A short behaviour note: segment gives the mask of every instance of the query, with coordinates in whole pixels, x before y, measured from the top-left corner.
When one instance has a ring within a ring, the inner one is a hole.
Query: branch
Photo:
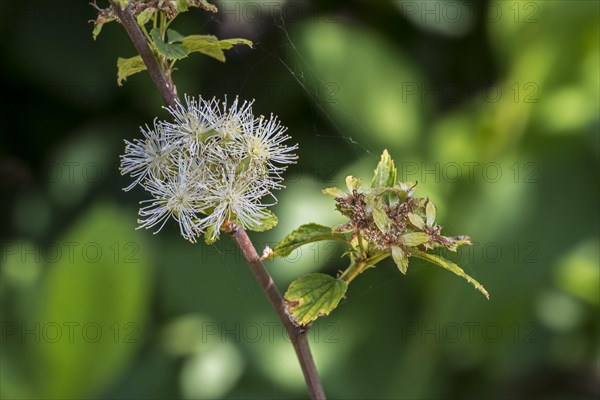
[[[295,325],[286,311],[285,306],[284,299],[260,259],[245,230],[241,227],[230,223],[225,225],[225,232],[230,234],[242,253],[259,284],[267,296],[270,302],[276,311],[284,326],[295,350],[304,375],[308,390],[312,399],[325,399],[325,394],[320,382],[318,372],[315,365],[307,339],[308,328],[304,329]]]
[[[308,342],[307,337],[308,328],[301,328],[292,321],[286,311],[284,299],[259,257],[245,230],[241,227],[231,223],[227,223],[224,230],[231,236],[243,255],[260,286],[281,320],[292,343],[301,367],[311,399],[316,400],[326,399]],[[129,7],[123,9],[113,0],[108,0],[143,60],[154,82],[167,106],[174,107],[179,101],[173,81],[164,72],[141,31]]]
[[[165,74],[154,54],[150,48],[137,22],[130,9],[132,3],[123,10],[114,0],[109,1],[119,20],[128,34],[136,49],[144,62],[151,77],[159,91],[165,103],[170,107],[175,107],[179,101],[178,97],[176,93],[176,89],[170,77]]]

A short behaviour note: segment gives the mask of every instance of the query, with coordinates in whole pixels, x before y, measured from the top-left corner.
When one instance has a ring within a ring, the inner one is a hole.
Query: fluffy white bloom
[[[219,121],[220,112],[217,100],[213,99],[206,101],[200,98],[199,101],[186,95],[185,100],[186,105],[179,104],[175,107],[166,109],[173,116],[174,122],[163,122],[164,129],[166,137],[176,142],[181,146],[187,148],[192,154],[196,154],[199,148],[206,138],[214,132],[214,128]]]
[[[218,235],[218,228],[227,220],[238,223],[247,228],[256,229],[261,225],[261,221],[270,215],[265,208],[274,204],[262,204],[260,199],[271,194],[268,181],[246,174],[238,174],[235,169],[228,166],[221,171],[221,176],[210,176],[207,183],[204,200],[210,208],[214,208],[213,212],[200,222],[205,229],[212,228],[207,240],[212,242]]]
[[[214,128],[223,140],[234,140],[251,131],[255,121],[251,108],[254,101],[245,101],[240,104],[239,99],[236,97],[232,104],[228,107],[227,99],[222,103],[223,111],[215,120]]]
[[[192,242],[203,233],[208,243],[217,240],[223,223],[233,222],[247,229],[260,231],[275,226],[276,218],[267,208],[277,202],[272,191],[283,187],[282,174],[290,163],[294,163],[297,158],[293,152],[298,146],[283,144],[290,138],[285,134],[286,130],[274,116],[255,118],[252,112],[252,102],[242,102],[237,99],[230,103],[186,97],[184,103],[168,109],[173,121],[155,121],[153,129],[141,129],[145,139],[128,142],[121,163],[121,173],[130,175],[135,180],[126,190],[139,183],[153,197],[140,210],[140,227],[151,228],[158,226],[158,232],[172,216],[179,224],[181,235]],[[273,199],[272,204],[265,204],[264,197]]]
[[[164,180],[153,178],[146,181],[145,188],[154,198],[142,201],[141,204],[150,203],[139,210],[140,219],[138,221],[140,228],[150,228],[160,224],[159,228],[155,233],[159,232],[164,226],[169,217],[173,217],[179,224],[181,236],[195,243],[196,238],[200,232],[197,222],[200,213],[204,211],[201,199],[200,181],[198,173],[199,171],[193,168],[191,162],[180,159],[177,164],[179,170],[173,175],[167,175]]]
[[[285,170],[289,164],[293,163],[297,160],[297,156],[292,152],[297,149],[297,145],[289,146],[284,144],[290,137],[285,134],[287,128],[282,126],[276,117],[272,115],[267,121],[264,117],[259,117],[251,132],[239,137],[240,150],[242,154],[246,154],[256,163],[266,165],[270,171],[279,176],[279,172]]]
[[[162,171],[168,170],[171,161],[170,159],[177,147],[169,139],[165,133],[162,125],[155,120],[153,130],[147,126],[141,129],[143,135],[143,139],[134,139],[133,142],[125,141],[126,145],[125,154],[121,156],[121,166],[120,170],[123,175],[129,174],[135,180],[124,190],[129,191],[136,185],[151,174],[160,177],[163,173]]]

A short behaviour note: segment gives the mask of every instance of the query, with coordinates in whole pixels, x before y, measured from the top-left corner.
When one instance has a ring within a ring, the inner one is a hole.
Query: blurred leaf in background
[[[29,312],[25,319],[3,320],[6,341],[24,349],[26,356],[16,361],[14,365],[21,363],[20,375],[32,384],[4,394],[8,398],[20,397],[18,393],[26,393],[25,398],[73,398],[86,397],[100,390],[123,372],[143,341],[147,320],[147,310],[153,273],[149,263],[150,248],[136,236],[126,212],[109,203],[97,203],[59,239],[45,246],[38,246],[43,254],[31,254],[26,243],[19,243],[9,249],[14,256],[6,260],[2,272],[8,273],[10,279],[28,279],[13,263],[23,258],[43,258],[47,261],[42,263],[43,279],[36,286],[27,287]],[[3,341],[3,349],[8,344]]]

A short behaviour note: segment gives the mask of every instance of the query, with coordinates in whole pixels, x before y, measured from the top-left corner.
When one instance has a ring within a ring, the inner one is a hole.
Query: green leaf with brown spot
[[[329,315],[332,310],[336,308],[346,291],[348,286],[346,282],[335,278],[329,275],[320,273],[312,273],[298,279],[291,284],[285,294],[286,309],[295,321],[297,325],[306,325],[315,320],[321,316]]]

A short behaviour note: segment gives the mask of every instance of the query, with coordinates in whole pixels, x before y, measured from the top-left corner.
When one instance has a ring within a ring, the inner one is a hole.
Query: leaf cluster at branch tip
[[[402,274],[407,274],[410,258],[419,258],[439,266],[463,278],[488,298],[489,294],[483,286],[456,264],[438,255],[435,251],[445,249],[455,253],[460,246],[472,244],[468,236],[443,236],[442,227],[436,223],[437,208],[429,198],[418,197],[414,195],[417,182],[397,182],[398,173],[390,154],[385,149],[375,170],[370,186],[365,187],[360,179],[350,175],[346,179],[347,191],[336,187],[324,188],[323,193],[335,199],[336,209],[349,220],[332,228],[313,223],[304,225],[288,235],[269,253],[269,257],[286,257],[294,250],[306,244],[324,240],[336,240],[342,242],[346,248],[344,255],[349,255],[350,265],[338,278],[318,278],[324,284],[315,289],[317,277],[308,275],[293,282],[284,296],[291,306],[287,308],[294,320],[301,324],[308,324],[320,316],[329,314],[345,293],[347,285],[360,274],[390,256]],[[339,287],[330,281],[343,282]]]

